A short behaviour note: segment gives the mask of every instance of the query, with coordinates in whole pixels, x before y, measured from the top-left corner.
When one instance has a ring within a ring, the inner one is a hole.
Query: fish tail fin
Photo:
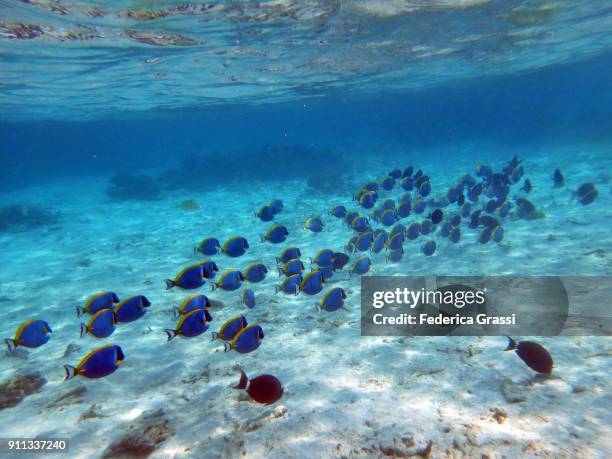
[[[317,302],[316,304],[315,302],[315,307],[316,311],[320,313],[322,309],[321,306],[321,304]]]
[[[299,286],[297,284],[295,287],[295,295],[297,296],[299,294],[300,290]]]
[[[235,385],[229,387],[231,387],[235,389],[239,389],[241,390],[246,389],[248,382],[248,378],[242,368],[239,368],[240,374],[240,379],[238,383]]]
[[[76,308],[77,318],[83,315],[85,312],[84,308],[77,306]]]
[[[173,288],[175,286],[175,282],[174,281],[170,279],[166,279],[165,281],[166,287],[167,290]]]
[[[180,315],[180,311],[178,307],[174,307],[172,310],[173,315],[173,319],[177,319]]]
[[[278,293],[280,289],[281,288],[277,285],[273,288],[275,288],[275,294],[279,294]]]
[[[13,339],[5,339],[5,342],[8,348],[8,351],[12,353],[15,349],[17,346],[17,342]]]
[[[65,376],[64,380],[66,381],[71,379],[75,377],[78,373],[77,369],[75,367],[68,365],[64,365],[65,375]]]
[[[80,338],[83,338],[88,331],[87,329],[87,325],[83,323],[81,323],[80,326]]]
[[[164,330],[167,335],[167,341],[169,341],[176,337],[177,336],[177,332],[174,330],[170,329],[166,329]]]
[[[231,349],[231,344],[226,342],[225,344],[224,342],[224,352],[229,352]]]
[[[212,332],[211,335],[211,341],[213,341],[217,339],[218,337],[218,333],[216,332]]]
[[[511,337],[507,336],[507,337],[509,340],[509,342],[507,348],[503,350],[507,351],[516,349],[517,345],[517,344]]]
[[[196,246],[193,248],[194,254],[197,254],[199,251],[197,246]]]
[[[216,290],[217,286],[217,284],[213,282],[211,282],[209,283],[211,290],[211,292]]]
[[[265,242],[265,236],[262,234],[260,234],[260,238],[261,242]]]

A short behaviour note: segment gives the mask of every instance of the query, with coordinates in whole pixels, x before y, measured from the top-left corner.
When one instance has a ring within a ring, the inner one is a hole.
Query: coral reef
[[[144,175],[117,174],[110,178],[106,193],[111,199],[120,201],[129,200],[153,200],[158,199],[161,191],[160,187],[156,180],[152,177]]]
[[[24,231],[35,228],[56,224],[59,218],[59,213],[50,210],[35,206],[23,205],[10,205],[0,209],[0,232],[7,231]]]
[[[12,407],[17,405],[26,397],[32,394],[39,392],[41,388],[48,381],[38,372],[29,373],[19,374],[1,384],[0,385],[0,410]]]

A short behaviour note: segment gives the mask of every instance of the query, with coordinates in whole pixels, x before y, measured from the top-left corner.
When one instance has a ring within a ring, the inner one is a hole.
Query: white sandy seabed
[[[2,437],[69,437],[71,457],[90,458],[109,454],[109,444],[143,441],[156,445],[151,457],[198,457],[301,458],[411,456],[432,442],[431,457],[610,457],[612,341],[606,337],[558,337],[536,339],[550,350],[555,362],[554,378],[538,379],[513,352],[502,352],[507,340],[502,337],[376,338],[360,336],[359,278],[338,273],[330,284],[344,287],[349,296],[345,310],[318,313],[314,307],[318,297],[274,295],[279,278],[273,268],[263,282],[253,285],[259,304],[251,311],[239,303],[239,292],[202,291],[225,306],[213,308],[211,330],[198,338],[167,341],[163,329],[174,325],[170,310],[191,292],[164,289],[163,280],[199,258],[191,252],[202,237],[245,235],[252,245],[245,256],[235,259],[216,255],[220,269],[243,268],[258,260],[274,268],[274,259],[285,246],[299,245],[306,261],[322,248],[341,249],[351,235],[341,222],[325,214],[326,230],[319,234],[306,233],[300,228],[307,214],[324,213],[333,204],[353,205],[346,190],[335,196],[312,194],[302,182],[266,183],[215,189],[205,193],[171,193],[154,202],[109,202],[104,193],[105,181],[62,182],[3,196],[6,202],[46,203],[63,213],[60,228],[0,234],[3,258],[0,314],[3,337],[11,337],[20,323],[31,318],[46,318],[54,330],[50,343],[31,352],[27,359],[2,354],[0,380],[6,381],[23,372],[39,371],[48,382],[16,406],[0,411]],[[375,255],[371,274],[611,274],[610,212],[612,196],[603,171],[611,169],[606,148],[566,147],[553,162],[542,154],[526,158],[525,168],[535,187],[529,198],[548,216],[536,222],[508,221],[503,243],[478,245],[475,232],[467,232],[457,246],[438,239],[438,252],[432,258],[420,255],[420,242],[406,242],[404,259],[398,264],[385,263],[384,255]],[[93,291],[113,290],[121,297],[144,293],[152,302],[149,312],[139,321],[121,325],[109,339],[79,338],[79,322],[73,310]],[[127,361],[112,375],[97,381],[78,378],[64,383],[63,364],[76,364],[90,349],[110,342],[122,345]],[[264,329],[266,336],[260,348],[251,354],[224,353],[221,341],[211,342],[209,333],[240,312]],[[227,387],[238,381],[237,364],[251,376],[271,372],[284,383],[284,397],[271,407],[249,402],[245,394]],[[254,220],[252,211],[273,198],[282,198],[285,208],[275,221],[286,225],[291,233],[285,244],[259,243],[259,235],[271,225]],[[453,180],[476,165],[456,161],[444,171],[436,160],[407,159],[433,176],[434,193],[446,190]],[[601,196],[590,206],[577,205],[569,191],[585,181],[596,181]],[[563,190],[553,190],[550,174],[557,165],[563,168],[568,184]],[[175,203],[190,198],[200,201],[202,209],[187,213]],[[398,163],[355,178],[360,183],[380,176]],[[506,160],[514,153],[528,157],[528,150],[504,154]],[[395,190],[387,195],[397,198],[403,190]]]

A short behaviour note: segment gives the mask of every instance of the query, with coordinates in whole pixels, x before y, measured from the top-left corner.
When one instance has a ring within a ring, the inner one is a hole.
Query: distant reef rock
[[[42,387],[46,384],[47,380],[38,372],[34,372],[15,375],[10,379],[0,384],[0,410],[16,406],[26,397],[32,394],[39,392]]]
[[[11,205],[0,208],[0,232],[15,232],[24,231],[54,224],[59,221],[59,213],[55,212],[51,210],[35,206],[25,205]]]
[[[145,175],[117,174],[110,178],[106,192],[111,199],[119,201],[132,200],[155,200],[159,198],[161,192],[161,188],[155,178]]]

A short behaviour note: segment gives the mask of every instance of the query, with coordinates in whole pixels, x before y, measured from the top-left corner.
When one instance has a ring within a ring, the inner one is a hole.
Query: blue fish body
[[[188,297],[184,300],[180,307],[176,308],[175,311],[178,315],[183,315],[195,310],[200,309],[208,309],[211,305],[210,300],[204,295],[200,294],[196,294]]]
[[[239,257],[243,255],[249,247],[248,241],[243,237],[237,236],[231,238],[227,240],[222,248],[222,252],[231,257]]]
[[[290,247],[285,249],[277,259],[277,263],[286,263],[291,260],[295,259],[300,258],[301,254],[301,252],[299,248],[295,247]]]
[[[404,203],[400,203],[398,207],[397,212],[399,218],[405,218],[409,216],[411,212],[411,204],[408,202],[402,202]]]
[[[449,236],[448,234],[449,240],[453,243],[457,243],[460,241],[461,237],[461,232],[459,227],[453,227],[450,231]]]
[[[346,216],[347,210],[344,206],[340,205],[338,205],[333,207],[330,211],[330,215],[342,219]]]
[[[398,218],[396,213],[395,210],[391,209],[386,209],[383,213],[380,218],[381,223],[386,226],[391,226],[396,223]]]
[[[317,233],[323,231],[324,227],[323,223],[320,217],[309,217],[305,223],[304,225],[304,229]]]
[[[242,298],[243,303],[250,309],[254,308],[256,304],[255,294],[253,290],[249,288],[245,289]]]
[[[228,341],[232,341],[239,332],[248,325],[246,318],[242,314],[240,316],[230,319],[223,324],[220,329],[218,333],[213,333],[212,335],[213,339],[220,339]]]
[[[205,309],[198,309],[181,316],[175,330],[167,329],[165,331],[168,337],[168,342],[176,336],[180,336],[189,338],[201,335],[209,328],[209,322],[213,319]]]
[[[352,221],[351,226],[353,230],[359,233],[362,233],[367,231],[371,228],[370,227],[368,220],[364,217],[362,216],[358,216]]]
[[[335,287],[327,291],[323,297],[320,304],[317,305],[319,309],[324,310],[329,312],[333,312],[339,309],[344,305],[344,300],[348,297],[343,289],[339,287]]]
[[[431,221],[432,220],[424,220],[420,225],[420,233],[424,235],[431,233],[433,229],[433,225]]]
[[[225,348],[226,352],[233,349],[241,353],[249,353],[257,349],[260,345],[265,335],[262,328],[257,325],[252,325],[240,330],[231,343],[226,343]]]
[[[401,183],[401,187],[406,191],[411,191],[414,187],[414,182],[413,178],[409,177],[407,177],[403,179]]]
[[[269,205],[266,205],[261,208],[256,214],[257,217],[263,221],[266,222],[273,220],[275,213],[276,213],[273,207]]]
[[[126,323],[134,321],[145,315],[147,307],[151,305],[150,301],[143,295],[138,295],[126,299],[116,305],[114,311],[117,323]]]
[[[285,264],[281,271],[284,275],[288,277],[297,274],[301,274],[302,270],[305,269],[303,264],[300,259],[296,259],[290,260]]]
[[[421,200],[422,199],[418,199],[414,202],[413,207],[413,209],[416,214],[421,214],[425,211],[426,205],[425,201]]]
[[[116,318],[113,310],[109,309],[105,309],[98,312],[92,317],[87,325],[83,323],[81,325],[81,338],[87,333],[88,333],[97,338],[105,338],[111,335],[115,331]]]
[[[205,255],[210,256],[217,254],[221,249],[219,241],[215,238],[205,238],[196,248],[195,251]]]
[[[256,283],[264,280],[268,271],[266,267],[260,263],[251,265],[244,273],[244,276],[246,280],[252,283]]]
[[[406,231],[406,235],[407,239],[412,240],[413,240],[417,239],[420,234],[421,229],[419,224],[415,222],[410,225],[409,226]]]
[[[303,277],[299,274],[295,274],[286,278],[281,284],[281,285],[277,287],[277,291],[283,291],[284,293],[297,295],[299,291],[299,287],[302,281],[303,281]]]
[[[322,291],[323,287],[324,280],[322,275],[319,270],[314,270],[306,275],[300,285],[300,291],[308,295],[313,295],[317,294]]]
[[[113,292],[108,291],[95,294],[90,297],[82,308],[77,307],[77,317],[85,313],[94,314],[103,309],[112,309],[114,305],[119,302],[119,297]]]
[[[275,244],[281,243],[285,241],[289,233],[286,227],[281,225],[276,226],[271,228],[266,234],[262,236],[262,241],[268,241]]]
[[[241,272],[236,270],[228,270],[223,275],[215,285],[216,287],[226,291],[232,291],[236,290],[240,288],[241,284],[245,279]]]
[[[169,289],[174,287],[178,287],[186,290],[200,288],[205,282],[203,264],[199,263],[198,264],[189,266],[180,271],[177,275],[174,280],[166,279],[166,288]]]
[[[202,267],[202,273],[204,278],[209,279],[213,279],[215,276],[216,272],[218,272],[218,268],[217,264],[213,261],[209,260],[207,260],[200,263]]]
[[[321,249],[316,255],[313,262],[319,266],[329,266],[333,264],[334,252],[330,249]]]
[[[325,280],[332,278],[334,269],[333,270],[333,265],[329,265],[331,266],[320,266],[319,265],[318,270],[321,274],[324,281]]]
[[[400,247],[400,248],[396,250],[392,250],[388,253],[387,260],[393,262],[398,262],[402,259],[403,255],[404,252],[402,247]]]
[[[269,204],[270,208],[271,206],[275,214],[277,214],[281,212],[284,206],[282,200],[278,199],[273,199]]]
[[[373,233],[371,232],[365,232],[360,235],[355,242],[355,248],[359,251],[364,252],[370,249],[371,246],[373,242]]]
[[[78,364],[76,368],[71,366],[65,365],[66,376],[66,380],[70,379],[77,375],[80,375],[89,378],[95,379],[107,376],[115,372],[119,365],[125,358],[123,351],[118,345],[111,344],[96,349],[91,352]]]
[[[352,273],[361,275],[366,273],[368,272],[371,265],[371,260],[367,257],[363,257],[359,259],[355,262],[355,263],[352,270]]]
[[[385,239],[385,235],[381,233],[377,236],[376,237],[372,243],[371,250],[372,253],[380,253],[383,249],[385,245],[386,241]]]
[[[43,320],[31,320],[22,324],[18,329],[13,339],[6,339],[5,341],[11,353],[18,346],[30,348],[36,348],[41,346],[48,342],[50,338],[51,328],[47,322]]]

